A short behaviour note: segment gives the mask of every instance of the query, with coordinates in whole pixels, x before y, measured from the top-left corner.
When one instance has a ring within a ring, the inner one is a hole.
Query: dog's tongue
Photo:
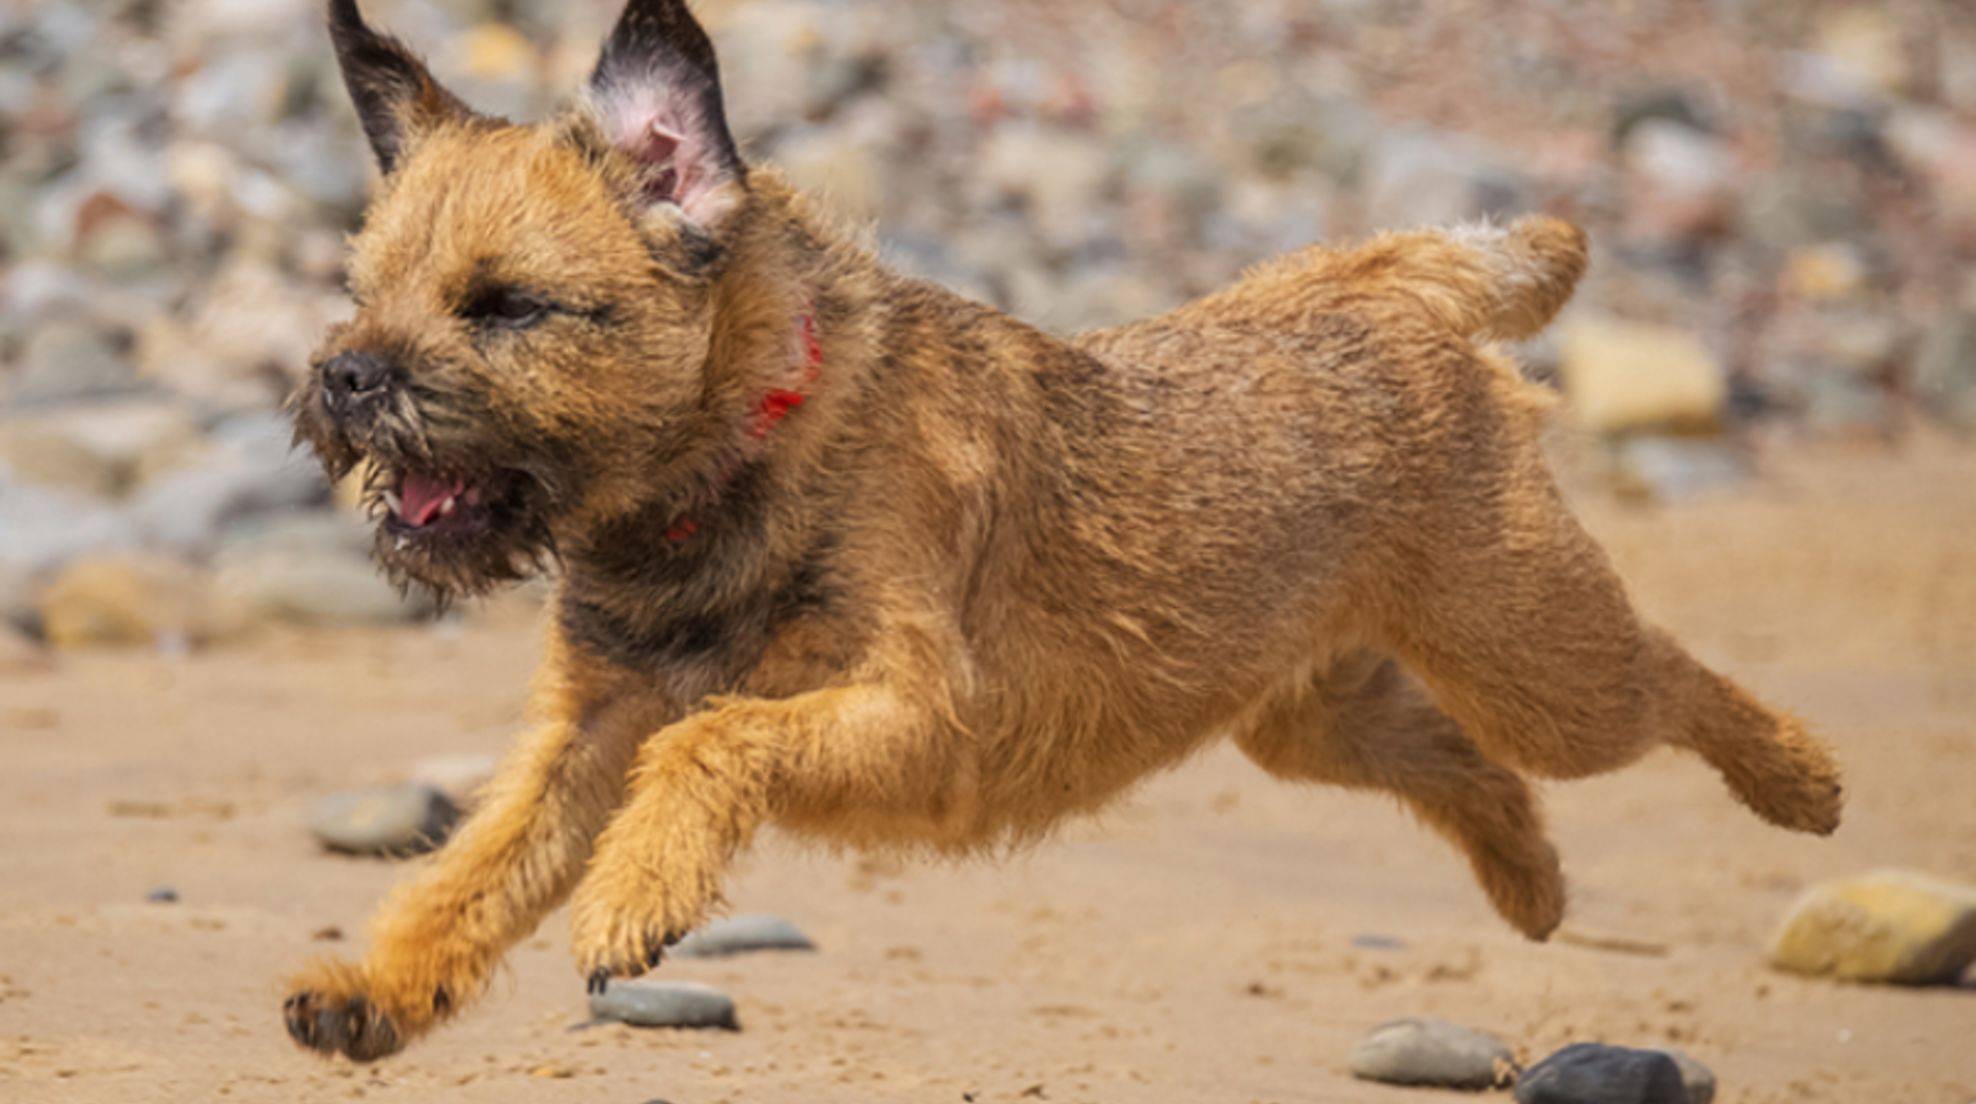
[[[417,473],[405,473],[399,491],[401,503],[400,516],[405,522],[415,527],[422,527],[430,523],[438,516],[443,505],[448,498],[463,494],[467,488],[463,480],[444,480]]]

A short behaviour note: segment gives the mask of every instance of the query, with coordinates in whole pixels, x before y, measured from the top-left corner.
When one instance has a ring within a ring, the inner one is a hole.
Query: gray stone
[[[175,888],[168,886],[162,886],[151,889],[146,895],[147,903],[164,904],[173,904],[179,902],[179,895]]]
[[[1490,150],[1470,140],[1446,133],[1398,126],[1383,134],[1366,159],[1363,188],[1367,222],[1371,228],[1383,229],[1415,225],[1456,223],[1486,216],[1503,217],[1525,213],[1531,208],[1528,181]]]
[[[0,462],[0,534],[0,571],[15,577],[28,577],[52,571],[83,555],[132,548],[139,542],[136,527],[113,507],[79,496],[27,484],[11,474],[5,464]]]
[[[1626,438],[1616,445],[1614,476],[1619,492],[1660,502],[1683,501],[1734,486],[1749,478],[1752,466],[1742,450],[1724,440],[1674,437],[1647,436]]]
[[[29,336],[21,360],[21,367],[8,389],[8,398],[18,402],[44,402],[110,394],[129,389],[135,380],[132,364],[117,341],[103,328],[81,319],[58,319],[41,325]]]
[[[180,554],[209,554],[229,528],[257,518],[326,502],[330,487],[316,462],[290,447],[291,429],[277,414],[269,413],[239,416],[215,429],[212,450],[197,462],[146,487],[132,503],[132,515],[149,542]]]
[[[222,555],[218,563],[217,591],[234,605],[235,612],[249,623],[275,622],[314,626],[393,623],[414,619],[432,611],[431,599],[420,592],[404,594],[382,576],[373,562],[364,555],[337,550],[270,550]]]
[[[1523,1072],[1517,1082],[1513,1098],[1520,1104],[1689,1104],[1689,1096],[1676,1061],[1664,1052],[1585,1043],[1569,1045]]]
[[[1669,1048],[1663,1051],[1677,1064],[1687,1096],[1688,1104],[1712,1104],[1717,1088],[1717,1082],[1713,1071],[1682,1050]]]
[[[594,1018],[644,1027],[710,1028],[738,1030],[739,1025],[734,1002],[718,990],[697,983],[635,979],[627,981],[612,980],[603,991],[590,997],[590,1011]]]
[[[328,796],[317,804],[310,819],[310,830],[326,849],[349,854],[394,856],[409,855],[432,849],[442,843],[458,817],[458,810],[443,793],[429,786],[409,784],[343,792]]]
[[[790,922],[771,915],[754,914],[718,919],[685,937],[671,952],[677,956],[702,958],[717,957],[767,950],[814,951],[816,945]]]
[[[471,807],[494,774],[498,763],[495,756],[479,753],[458,753],[426,757],[414,763],[409,772],[412,781],[438,789],[462,809]]]
[[[1915,389],[1934,412],[1962,428],[1976,430],[1976,310],[1950,314],[1937,324],[1925,340],[1915,367]]]
[[[1361,1079],[1392,1084],[1484,1089],[1506,1081],[1514,1070],[1514,1056],[1508,1047],[1495,1036],[1438,1019],[1402,1019],[1380,1025],[1354,1047],[1349,1058],[1352,1074]]]

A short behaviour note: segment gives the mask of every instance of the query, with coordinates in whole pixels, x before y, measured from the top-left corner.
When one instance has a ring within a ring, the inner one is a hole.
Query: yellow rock
[[[1808,890],[1793,907],[1773,939],[1769,961],[1779,969],[1852,981],[1933,984],[1954,982],[1976,958],[1976,888],[1952,884],[1912,871],[1882,870],[1854,878],[1823,883]]]
[[[1693,334],[1675,328],[1583,315],[1564,327],[1560,336],[1561,372],[1570,410],[1581,426],[1606,435],[1632,431],[1705,432],[1717,429],[1727,396],[1726,378],[1716,360]]]
[[[499,23],[488,23],[474,27],[467,33],[463,46],[464,67],[471,76],[484,79],[503,79],[523,77],[529,74],[538,61],[534,44],[514,27]]]
[[[78,560],[61,573],[41,594],[39,611],[47,640],[58,649],[108,645],[194,645],[212,638],[220,628],[206,577],[196,569],[168,558],[134,555],[108,555]]]

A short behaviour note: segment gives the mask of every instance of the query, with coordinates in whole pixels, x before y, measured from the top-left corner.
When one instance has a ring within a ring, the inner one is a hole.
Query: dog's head
[[[396,578],[447,593],[477,593],[532,570],[568,530],[637,505],[670,477],[705,468],[723,419],[708,376],[726,256],[753,213],[748,175],[726,124],[717,66],[710,40],[681,0],[632,0],[608,40],[580,103],[559,117],[526,127],[477,114],[444,88],[406,47],[366,26],[354,0],[329,0],[329,23],[338,61],[385,180],[354,241],[348,280],[357,315],[328,334],[292,404],[299,439],[312,446],[334,478],[364,465],[380,560]]]

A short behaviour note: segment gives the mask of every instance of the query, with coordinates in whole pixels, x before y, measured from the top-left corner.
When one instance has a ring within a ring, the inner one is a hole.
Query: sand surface
[[[1976,984],[1924,991],[1850,987],[1774,974],[1760,963],[1766,934],[1797,891],[1822,877],[1893,864],[1976,882],[1976,453],[1925,440],[1900,452],[1784,450],[1760,481],[1720,498],[1665,508],[1628,508],[1589,490],[1576,495],[1647,611],[1770,699],[1813,718],[1845,761],[1852,804],[1841,834],[1824,842],[1778,833],[1742,811],[1700,763],[1663,752],[1618,775],[1546,789],[1575,900],[1566,931],[1641,945],[1630,951],[1523,942],[1492,915],[1455,855],[1379,798],[1275,783],[1218,749],[1032,854],[999,866],[907,867],[816,854],[772,838],[746,861],[731,891],[736,909],[784,914],[822,943],[822,953],[669,964],[666,975],[714,983],[736,997],[745,1029],[732,1035],[589,1027],[560,914],[523,946],[484,1004],[403,1056],[366,1069],[320,1061],[290,1046],[278,1021],[279,976],[308,955],[357,948],[367,912],[404,866],[319,854],[303,827],[309,804],[326,791],[396,777],[422,755],[501,748],[514,722],[535,641],[528,614],[511,606],[452,625],[386,633],[298,635],[185,659],[110,653],[66,657],[50,672],[0,674],[0,1101],[673,1101],[1395,1101],[1435,1097],[1352,1081],[1345,1055],[1367,1028],[1396,1015],[1437,1014],[1500,1033],[1528,1060],[1575,1039],[1683,1047],[1717,1070],[1723,1103],[1804,1101],[1967,1104],[1976,1099]],[[176,887],[180,904],[144,903],[157,885]]]

